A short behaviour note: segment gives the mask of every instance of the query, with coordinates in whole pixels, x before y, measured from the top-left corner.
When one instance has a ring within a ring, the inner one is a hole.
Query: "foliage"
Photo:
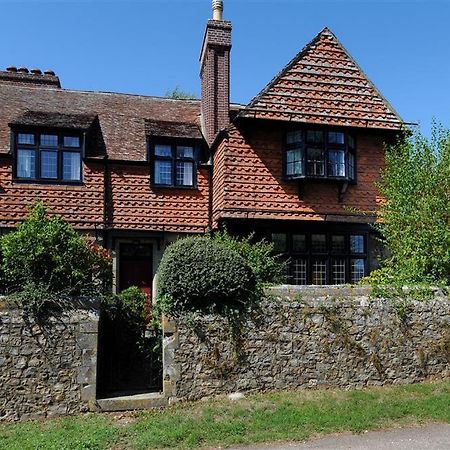
[[[284,282],[286,270],[285,263],[273,254],[274,248],[274,244],[265,240],[255,241],[255,236],[252,234],[245,238],[240,238],[232,237],[226,230],[222,230],[214,235],[214,240],[226,246],[241,255],[251,268],[256,278],[257,282],[258,288],[262,289],[264,286],[272,284],[280,284]]]
[[[212,312],[228,315],[235,312],[248,310],[257,299],[256,295],[257,281],[252,269],[241,255],[224,244],[207,236],[183,238],[170,245],[165,252],[159,267],[159,302],[167,313],[173,316],[198,311],[208,313]]]
[[[318,389],[247,395],[245,399],[235,403],[222,398],[190,403],[181,403],[159,410],[114,415],[86,414],[82,416],[24,423],[0,424],[0,449],[17,450],[79,450],[116,448],[119,441],[121,448],[147,449],[162,448],[218,448],[278,441],[301,441],[322,435],[347,432],[356,432],[438,422],[450,423],[450,381],[445,380],[407,385],[396,385],[354,390],[344,389]]]
[[[420,133],[416,132],[387,148],[386,163],[379,186],[380,191],[385,200],[380,209],[380,222],[377,227],[390,253],[380,270],[376,271],[365,281],[374,284],[414,284],[421,283],[450,284],[450,133],[435,125],[431,140],[427,140]]]
[[[32,309],[36,312],[45,306],[54,303],[54,298],[67,299],[77,296],[96,296],[101,294],[109,288],[112,275],[110,254],[88,238],[80,236],[68,223],[61,218],[56,216],[49,217],[42,203],[36,203],[30,210],[29,215],[17,229],[3,236],[0,241],[0,246],[2,257],[2,274],[5,293],[9,294],[24,307]]]
[[[177,86],[173,89],[168,89],[165,93],[165,97],[167,98],[181,100],[194,100],[198,98],[196,94],[184,91],[178,86]]]

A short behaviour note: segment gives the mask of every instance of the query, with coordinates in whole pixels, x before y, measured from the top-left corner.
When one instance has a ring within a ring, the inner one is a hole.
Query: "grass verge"
[[[238,402],[232,402],[225,398],[179,405],[162,410],[128,414],[123,422],[123,415],[89,414],[77,417],[49,420],[42,422],[0,425],[0,450],[67,450],[134,449],[224,447],[236,444],[247,444],[283,440],[302,440],[318,435],[347,431],[358,432],[365,430],[434,422],[450,422],[450,380],[410,385],[394,386],[356,390],[307,390],[251,395]]]

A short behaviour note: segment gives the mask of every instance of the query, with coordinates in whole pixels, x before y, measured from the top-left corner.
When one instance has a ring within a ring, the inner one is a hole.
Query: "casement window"
[[[355,141],[352,135],[342,131],[304,130],[294,130],[286,133],[284,147],[285,157],[284,155],[285,164],[284,173],[286,178],[291,179],[314,178],[322,178],[355,181],[356,176]]]
[[[302,285],[318,285],[356,283],[367,274],[367,233],[350,232],[320,233],[272,233],[271,238],[274,245],[274,254],[282,254],[287,261],[288,279],[289,284]]]
[[[196,146],[190,143],[174,142],[167,142],[159,143],[155,142],[150,147],[151,153],[152,175],[152,183],[154,186],[167,187],[191,188],[196,186]]]
[[[66,133],[17,131],[14,135],[14,179],[21,181],[34,181],[68,183],[76,183],[82,181],[82,136],[75,133]]]

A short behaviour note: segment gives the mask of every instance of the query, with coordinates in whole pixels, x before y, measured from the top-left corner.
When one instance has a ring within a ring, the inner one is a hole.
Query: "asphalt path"
[[[266,444],[251,446],[232,447],[235,450],[393,450],[450,450],[450,424],[434,424],[421,427],[401,428],[383,431],[372,431],[359,434],[342,434],[329,436],[300,443],[288,443]]]

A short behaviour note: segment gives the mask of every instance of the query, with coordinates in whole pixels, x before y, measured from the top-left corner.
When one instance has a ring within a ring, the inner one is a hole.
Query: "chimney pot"
[[[35,75],[42,75],[42,71],[40,69],[34,68],[35,69],[31,69],[31,73]]]
[[[44,74],[50,76],[55,76],[55,72],[52,70],[47,69],[47,70],[44,71]]]
[[[224,20],[223,19],[223,11],[224,7],[223,6],[223,0],[213,0],[212,2],[213,16],[213,20],[220,21]]]
[[[17,72],[17,67],[14,66],[10,66],[5,69],[9,72]]]
[[[28,68],[24,67],[20,67],[19,69],[18,67],[18,72],[23,73],[29,73],[29,72]]]

